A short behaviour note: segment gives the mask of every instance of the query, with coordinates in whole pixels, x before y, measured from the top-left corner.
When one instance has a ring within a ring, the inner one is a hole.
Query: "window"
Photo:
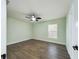
[[[51,24],[49,25],[48,26],[48,38],[57,38],[57,24]]]

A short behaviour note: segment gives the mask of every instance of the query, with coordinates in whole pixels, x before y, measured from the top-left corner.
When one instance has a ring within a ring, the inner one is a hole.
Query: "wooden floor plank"
[[[33,40],[30,40],[18,43],[7,46],[7,52],[8,50],[7,55],[7,59],[70,59],[65,46],[63,45],[56,44],[42,41],[31,39]]]

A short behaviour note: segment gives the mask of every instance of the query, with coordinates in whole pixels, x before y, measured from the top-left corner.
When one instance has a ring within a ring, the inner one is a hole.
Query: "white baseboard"
[[[17,43],[28,40],[30,40],[30,37],[29,39],[19,40],[21,41],[11,42],[7,43],[7,45],[9,45]]]
[[[39,38],[35,39],[35,40],[39,40],[49,42],[58,44],[65,45],[67,45],[65,43],[53,41],[44,39],[37,39]]]
[[[65,45],[67,45],[65,43],[54,41],[44,39],[34,38],[33,39],[38,40],[49,42],[58,44]],[[17,43],[28,40],[32,39],[31,38],[30,39],[26,39],[14,42],[7,43],[7,45],[9,45]]]

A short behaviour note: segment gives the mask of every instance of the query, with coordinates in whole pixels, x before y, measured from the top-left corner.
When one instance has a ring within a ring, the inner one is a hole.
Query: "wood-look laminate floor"
[[[37,40],[32,40],[34,39],[30,40],[18,43],[7,46],[7,59],[70,59],[66,49],[64,45],[62,45],[51,43],[46,42]]]

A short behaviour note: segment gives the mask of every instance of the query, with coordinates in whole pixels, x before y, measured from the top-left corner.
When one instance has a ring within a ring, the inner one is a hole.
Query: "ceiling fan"
[[[36,14],[34,13],[30,13],[32,14],[28,14],[28,15],[24,17],[30,19],[30,21],[40,21],[38,20],[43,19]]]

